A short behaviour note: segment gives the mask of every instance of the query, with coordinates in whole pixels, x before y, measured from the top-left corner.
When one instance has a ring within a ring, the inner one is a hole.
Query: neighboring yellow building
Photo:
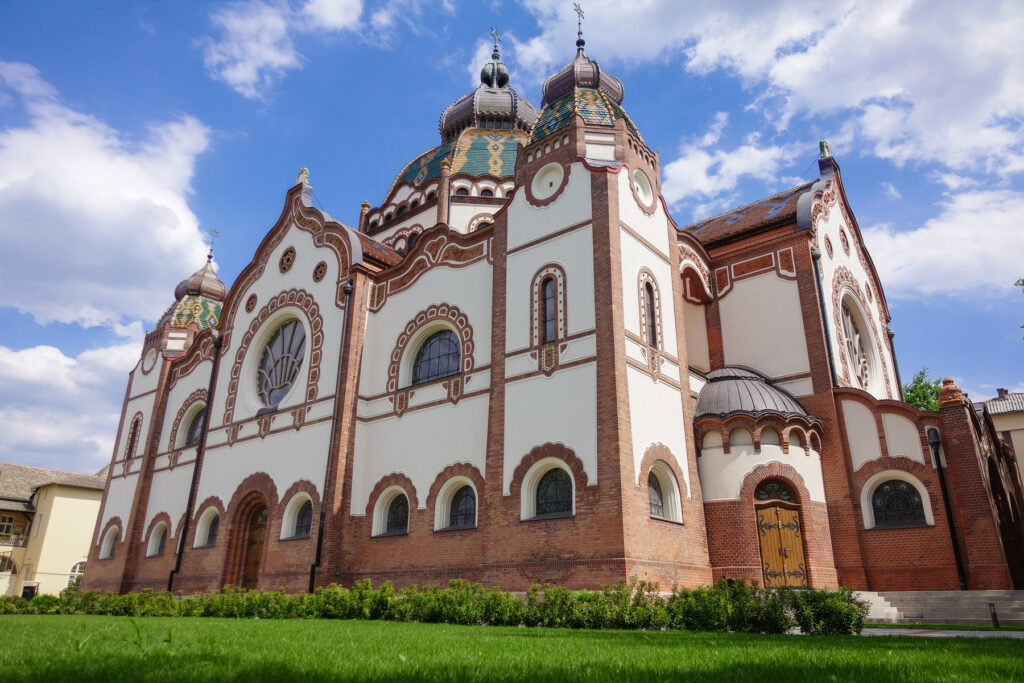
[[[1024,457],[1024,392],[1009,392],[1005,389],[999,388],[997,397],[984,401],[985,410],[991,418],[995,430],[1013,449],[1018,458]]]
[[[58,594],[78,576],[83,573],[106,479],[106,471],[100,471],[96,476],[0,462],[0,595],[19,595],[30,597],[36,594]]]

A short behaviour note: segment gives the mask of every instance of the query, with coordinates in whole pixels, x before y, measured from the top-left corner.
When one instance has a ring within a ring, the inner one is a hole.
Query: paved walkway
[[[949,637],[994,638],[998,637],[1007,638],[1024,639],[1024,631],[1014,630],[987,630],[983,631],[963,630],[949,630],[886,628],[875,628],[867,627],[862,630],[862,635],[869,636],[897,636]]]

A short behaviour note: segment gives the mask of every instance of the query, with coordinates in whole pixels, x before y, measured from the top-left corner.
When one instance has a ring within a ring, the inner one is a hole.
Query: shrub
[[[869,607],[867,603],[855,599],[853,589],[841,588],[835,591],[811,590],[792,591],[788,596],[797,622],[802,632],[809,635],[860,635]]]

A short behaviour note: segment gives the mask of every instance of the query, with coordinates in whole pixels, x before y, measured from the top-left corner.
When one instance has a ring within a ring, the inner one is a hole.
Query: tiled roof
[[[216,327],[222,310],[222,304],[204,296],[186,295],[180,300],[172,304],[163,314],[156,325],[156,329],[160,328],[166,323],[170,323],[171,327],[184,328],[194,322],[200,330]]]
[[[24,501],[30,501],[35,489],[41,486],[53,483],[84,488],[94,488],[103,489],[106,480],[97,476],[23,465],[11,463],[0,463],[0,498]]]
[[[1002,397],[998,397],[984,401],[984,405],[990,415],[999,415],[1024,412],[1024,393],[1016,392],[1011,392]]]
[[[547,105],[543,108],[531,136],[531,142],[537,141],[566,127],[573,116],[578,113],[587,124],[611,126],[618,119],[623,119],[633,135],[642,140],[638,130],[620,105],[615,102],[601,90],[588,88],[575,88],[570,92],[554,102]]]
[[[725,417],[734,414],[745,414],[755,416],[771,413],[789,417],[795,416],[808,417],[807,412],[797,400],[788,392],[772,384],[763,375],[745,368],[727,367],[708,373],[708,383],[702,388],[693,411],[695,420],[706,416]]]
[[[753,229],[767,225],[795,219],[799,197],[810,189],[814,182],[809,182],[769,197],[683,228],[683,230],[692,234],[704,245],[739,235]]]

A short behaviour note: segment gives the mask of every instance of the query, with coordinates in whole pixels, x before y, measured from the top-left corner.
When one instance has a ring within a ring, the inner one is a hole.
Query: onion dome
[[[716,370],[708,374],[708,381],[699,394],[694,411],[694,421],[707,417],[715,417],[722,418],[736,414],[744,414],[755,418],[768,414],[775,414],[784,418],[801,417],[810,421],[814,421],[800,403],[787,391],[774,385],[766,377],[755,371],[745,368],[733,366]]]
[[[557,73],[544,80],[542,107],[567,95],[575,88],[595,89],[600,91],[617,105],[621,105],[624,98],[624,86],[619,79],[602,70],[597,62],[586,56],[580,38],[577,42],[578,48],[575,58]]]
[[[178,284],[175,290],[175,302],[163,314],[157,324],[157,330],[166,324],[176,328],[186,328],[193,323],[201,330],[216,327],[220,317],[223,302],[227,294],[227,288],[216,274],[212,265],[212,249],[203,267]]]

